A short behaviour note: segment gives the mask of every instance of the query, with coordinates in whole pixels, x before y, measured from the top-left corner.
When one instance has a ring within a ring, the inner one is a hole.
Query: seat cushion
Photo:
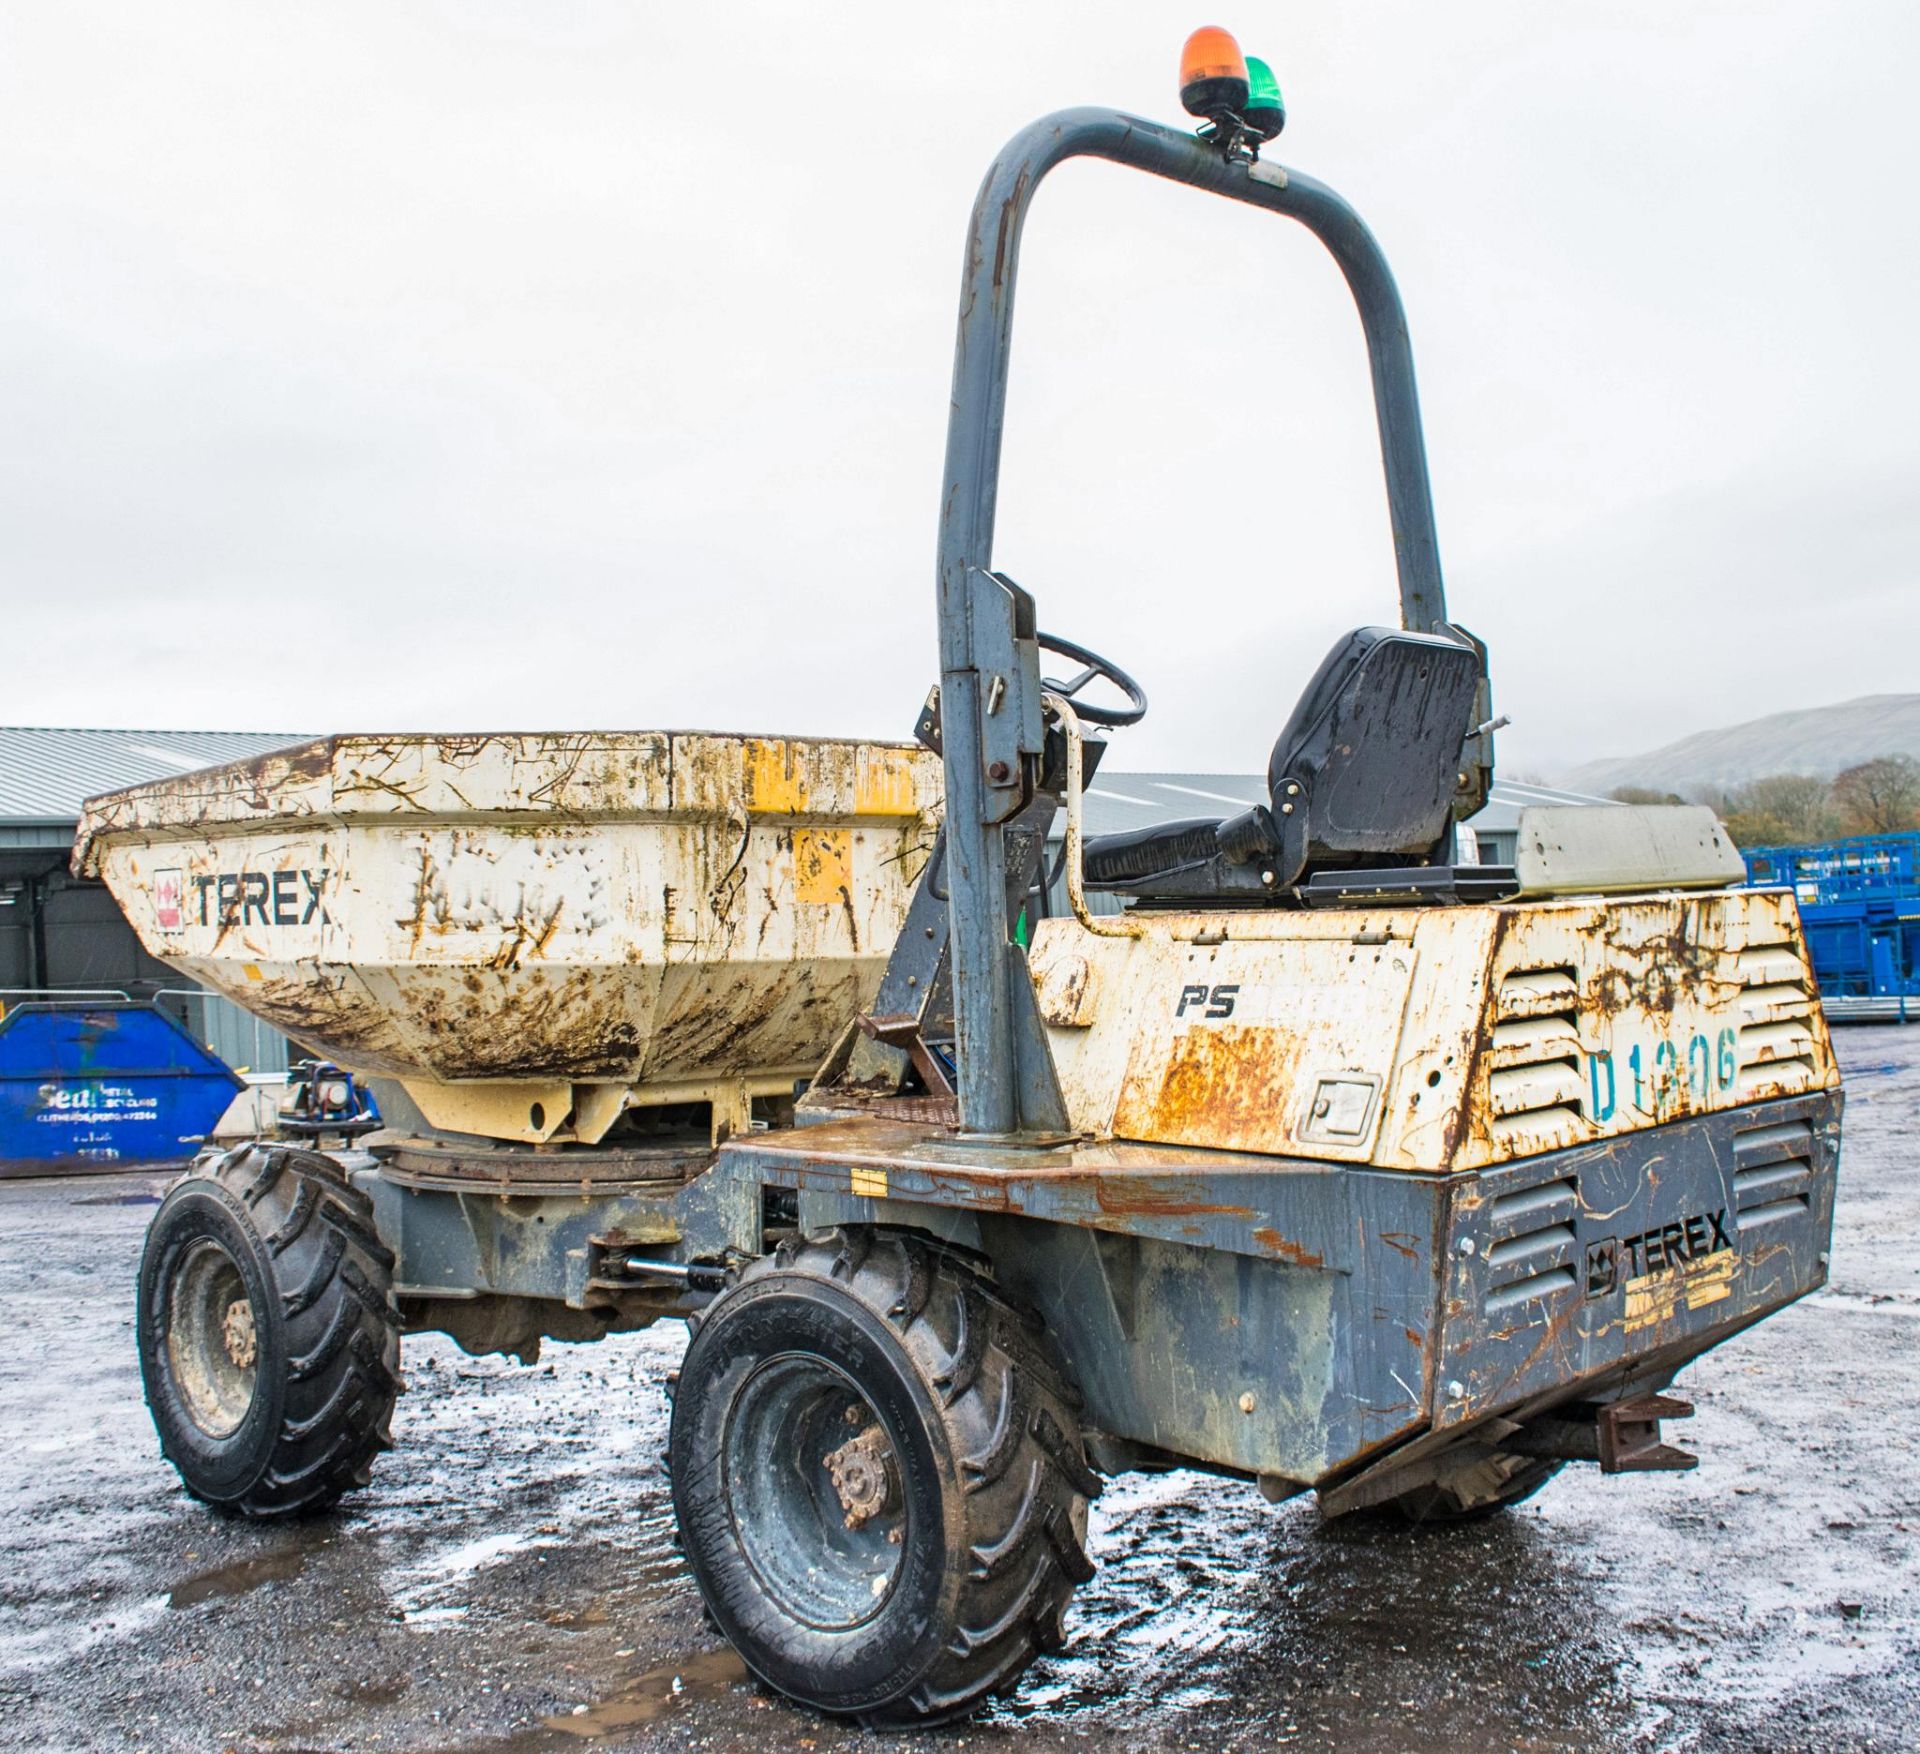
[[[1124,889],[1131,882],[1144,882],[1210,863],[1219,852],[1215,819],[1195,819],[1101,836],[1087,842],[1083,851],[1083,874],[1090,886]]]

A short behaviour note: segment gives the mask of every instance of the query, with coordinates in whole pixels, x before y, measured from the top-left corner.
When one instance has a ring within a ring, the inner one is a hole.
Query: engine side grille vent
[[[1739,981],[1738,1085],[1741,1101],[1798,1093],[1812,1087],[1815,1080],[1815,1046],[1812,1021],[1815,999],[1811,973],[1790,940],[1752,944],[1733,958],[1735,977]]]
[[[1577,1240],[1578,1192],[1574,1179],[1563,1178],[1495,1196],[1488,1209],[1485,1311],[1495,1315],[1575,1285],[1574,1261]]]
[[[1800,1216],[1809,1210],[1815,1173],[1813,1135],[1810,1122],[1803,1118],[1747,1129],[1736,1136],[1733,1190],[1738,1231],[1746,1234],[1775,1223]]]
[[[1580,1137],[1582,1130],[1580,1107],[1582,1090],[1576,1022],[1579,988],[1573,971],[1567,967],[1510,971],[1500,981],[1496,995],[1489,1082],[1490,1129],[1494,1142],[1524,1152],[1551,1149]]]

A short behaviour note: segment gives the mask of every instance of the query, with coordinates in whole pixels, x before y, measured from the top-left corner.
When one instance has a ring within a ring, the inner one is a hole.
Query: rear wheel
[[[1087,1502],[1099,1486],[1084,1460],[1069,1393],[1030,1325],[967,1260],[913,1237],[851,1229],[783,1249],[751,1266],[702,1316],[677,1379],[670,1449],[674,1499],[685,1549],[710,1613],[750,1666],[773,1686],[813,1706],[880,1724],[957,1718],[1014,1684],[1037,1653],[1060,1646],[1071,1591],[1092,1573],[1083,1547]]]
[[[388,1446],[390,1417],[398,1389],[399,1327],[391,1293],[392,1257],[373,1232],[370,1204],[329,1158],[276,1146],[250,1146],[210,1160],[171,1189],[149,1228],[141,1265],[136,1330],[146,1395],[165,1454],[196,1498],[258,1518],[324,1510],[346,1491],[367,1483],[374,1454]]]

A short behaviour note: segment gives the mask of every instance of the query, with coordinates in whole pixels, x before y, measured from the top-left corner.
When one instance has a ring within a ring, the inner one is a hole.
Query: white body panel
[[[1091,929],[1069,917],[1039,923],[1029,956],[1072,1126],[1092,1136],[1433,1171],[1472,1169],[1773,1097],[1837,1087],[1839,1082],[1791,894],[1736,889],[1450,907],[1183,913],[1136,910]]]

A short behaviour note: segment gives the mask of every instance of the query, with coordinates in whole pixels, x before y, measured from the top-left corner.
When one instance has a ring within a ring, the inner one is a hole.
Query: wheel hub
[[[899,1493],[890,1444],[878,1423],[870,1423],[856,1436],[823,1458],[844,1513],[846,1529],[858,1531],[876,1517],[888,1515],[898,1506]],[[860,1409],[848,1410],[854,1419],[860,1417]]]
[[[222,1338],[228,1358],[237,1369],[246,1370],[257,1361],[257,1339],[250,1300],[242,1298],[230,1304],[222,1321]]]
[[[775,1355],[761,1364],[740,1388],[728,1412],[720,1446],[733,1526],[741,1551],[769,1599],[791,1619],[823,1631],[846,1631],[868,1622],[883,1608],[902,1563],[908,1519],[905,1471],[887,1426],[847,1373],[825,1358],[797,1351]]]
[[[225,1438],[239,1428],[253,1402],[258,1381],[259,1337],[252,1304],[240,1267],[223,1246],[209,1239],[194,1243],[176,1265],[167,1290],[165,1347],[170,1373],[187,1416],[211,1439]]]

